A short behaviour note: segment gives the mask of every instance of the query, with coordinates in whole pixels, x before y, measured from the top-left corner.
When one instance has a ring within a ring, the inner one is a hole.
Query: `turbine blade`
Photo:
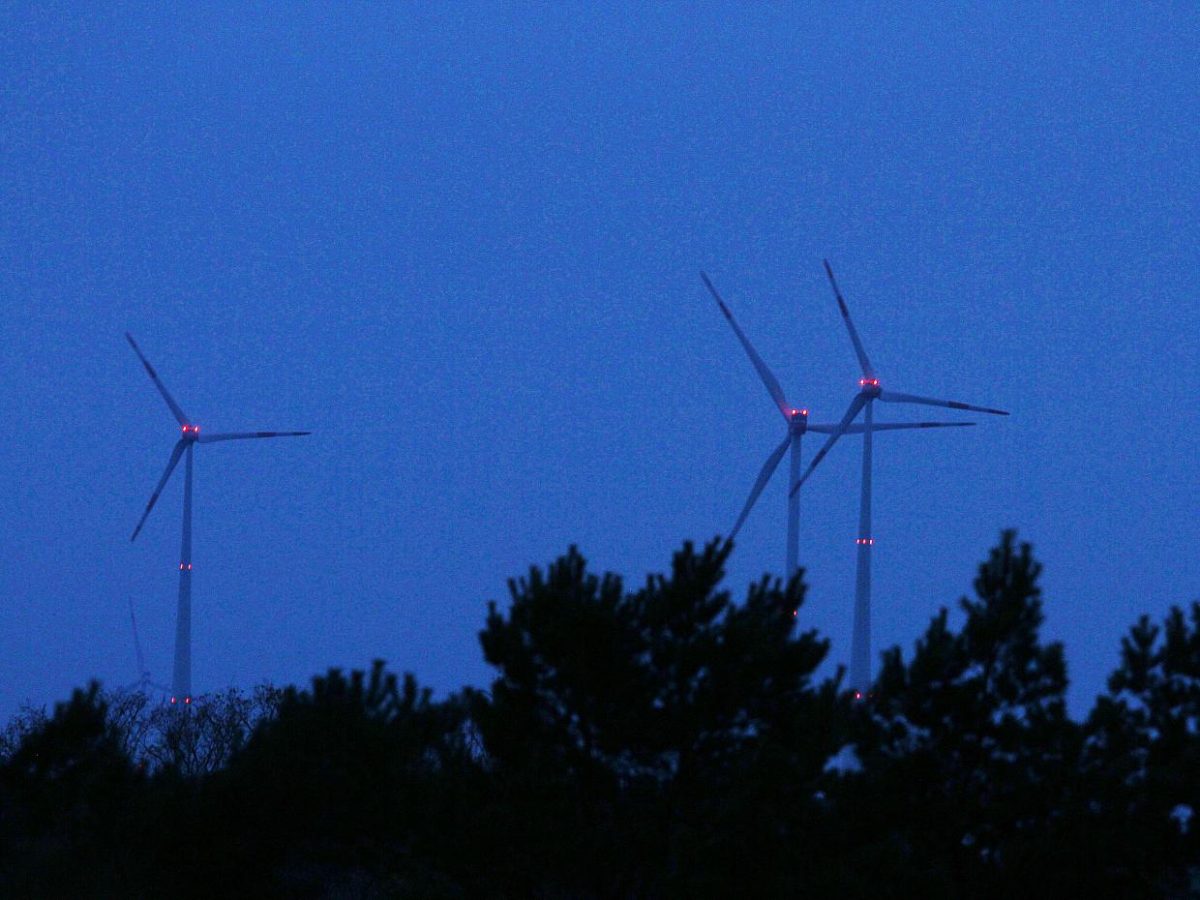
[[[955,427],[969,427],[978,424],[971,421],[964,422],[929,422],[872,424],[872,431],[921,429]],[[862,430],[862,426],[852,426],[852,430]]]
[[[312,433],[306,431],[286,432],[271,432],[262,431],[258,432],[203,434],[197,438],[197,443],[206,443],[231,440],[267,438],[308,435]]]
[[[917,429],[949,427],[960,427],[975,426],[975,422],[916,422],[914,423],[898,423],[872,424],[872,431]],[[837,425],[821,424],[808,424],[806,430],[821,433],[831,433],[839,427]],[[860,434],[865,430],[865,426],[855,424],[850,426],[846,429],[845,434]]]
[[[130,598],[129,606],[137,663],[137,670],[140,678],[146,674],[143,654],[138,633],[132,600]]]
[[[842,316],[844,320],[865,378],[874,378],[875,374],[849,313],[848,308],[840,291],[828,260],[823,260],[825,269],[836,298]]]
[[[779,446],[773,451],[764,464],[745,504],[730,534],[730,539],[735,537],[765,486],[768,482],[791,443],[790,433]]]
[[[165,470],[149,500],[143,513],[135,528],[131,537],[131,541],[135,540],[150,512],[154,506],[174,469],[178,463],[185,449],[186,443],[182,438],[175,446]]]
[[[880,401],[915,404],[1000,415],[1010,415],[1007,411],[971,405],[956,401],[941,400],[914,395],[887,391],[882,391],[879,396]]]
[[[780,384],[756,351],[733,317],[730,311],[706,274],[702,271],[701,276],[704,283],[718,304],[719,308],[730,324],[771,396],[786,419],[790,419],[790,408]]]
[[[130,333],[126,332],[125,337],[140,359],[149,375],[174,415],[181,425],[189,423],[185,414],[170,394],[153,367],[146,358]]]
[[[789,496],[795,494],[841,436],[847,432],[853,420],[870,398],[860,392],[854,398],[848,408],[842,420],[810,463],[804,474],[791,489]]]

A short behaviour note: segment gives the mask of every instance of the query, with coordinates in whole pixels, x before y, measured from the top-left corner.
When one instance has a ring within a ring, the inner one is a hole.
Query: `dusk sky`
[[[378,656],[442,692],[490,679],[477,642],[489,599],[507,603],[506,580],[577,545],[594,566],[640,582],[683,543],[727,533],[784,424],[698,275],[707,270],[788,395],[817,421],[837,421],[857,388],[858,368],[820,262],[828,256],[884,387],[1011,410],[968,429],[880,434],[875,441],[874,647],[911,646],[940,606],[957,604],[1002,528],[1015,527],[1044,563],[1045,636],[1066,642],[1073,714],[1084,714],[1118,660],[1120,637],[1139,616],[1200,599],[1197,336],[1200,332],[1200,8],[1195,4],[958,5],[628,4],[207,5],[199,9],[63,3],[0,10],[0,423],[0,720],[26,702],[50,704],[94,676],[112,687],[137,680],[127,604],[133,602],[154,679],[170,679],[183,483],[181,466],[134,544],[128,539],[179,435],[178,426],[122,336],[131,331],[182,407],[206,431],[313,430],[309,438],[200,445],[195,454],[193,680],[196,691],[302,682],[331,666],[362,667]],[[844,437],[802,490],[800,557],[811,589],[800,620],[834,642],[826,673],[849,658],[861,439]],[[784,567],[785,464],[742,529],[729,571],[732,592]],[[973,418],[956,412],[878,404],[876,421]]]

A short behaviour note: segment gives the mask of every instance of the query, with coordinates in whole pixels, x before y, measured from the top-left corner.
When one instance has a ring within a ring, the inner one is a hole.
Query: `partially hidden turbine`
[[[166,686],[152,680],[151,674],[146,666],[140,642],[132,600],[129,600],[129,607],[133,638],[136,656],[138,675],[138,680],[131,684],[127,685],[122,689],[149,695],[151,687],[169,695],[170,689]]]
[[[181,457],[186,456],[181,550],[179,566],[179,580],[174,665],[170,702],[191,703],[191,583],[192,565],[191,548],[193,451],[194,445],[221,441],[308,435],[312,432],[269,432],[265,431],[209,434],[201,435],[201,427],[192,423],[169,392],[130,334],[126,332],[125,336],[179,424],[182,434],[173,449],[165,470],[131,536],[131,541],[135,540]]]
[[[804,474],[791,488],[791,495],[795,494],[842,435],[857,429],[863,433],[863,448],[859,528],[857,538],[856,585],[850,671],[850,687],[860,695],[867,691],[871,682],[870,617],[871,580],[870,561],[874,540],[871,530],[872,433],[884,427],[873,423],[872,404],[877,401],[924,405],[999,415],[1010,415],[1006,411],[967,404],[884,390],[865,352],[831,268],[826,259],[824,266],[864,376],[859,381],[859,391],[853,399],[841,421],[812,460]],[[862,426],[858,427],[851,424],[861,411],[864,416]]]
[[[787,511],[787,545],[785,577],[789,579],[795,574],[798,565],[799,479],[801,460],[801,439],[806,431],[829,434],[842,429],[839,433],[865,433],[865,426],[857,425],[812,424],[808,422],[808,409],[789,405],[778,381],[751,344],[707,275],[701,271],[701,278],[735,333],[787,424],[787,434],[782,442],[768,457],[730,534],[730,538],[735,537],[786,452],[791,449],[788,504]],[[878,424],[873,426],[874,431],[968,426],[975,424],[970,422],[940,423],[936,422]]]

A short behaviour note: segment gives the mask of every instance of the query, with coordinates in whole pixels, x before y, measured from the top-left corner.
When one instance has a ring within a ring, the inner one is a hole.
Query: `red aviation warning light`
[[[181,427],[182,434],[186,436],[198,436],[200,430],[200,426],[191,424],[183,424]]]
[[[880,387],[880,382],[878,378],[863,378],[858,381],[860,387]]]
[[[869,537],[865,538],[856,538],[856,544],[860,545],[869,546],[874,545],[874,539]]]

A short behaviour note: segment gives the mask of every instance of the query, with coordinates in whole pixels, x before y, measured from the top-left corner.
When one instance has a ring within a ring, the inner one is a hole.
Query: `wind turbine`
[[[137,681],[129,685],[125,689],[144,694],[149,694],[147,689],[152,687],[166,694],[171,693],[169,688],[152,680],[150,672],[146,667],[138,633],[132,600],[129,599],[129,609],[139,677]]]
[[[865,352],[829,263],[826,259],[824,266],[863,373],[859,383],[859,392],[853,399],[841,421],[812,460],[804,474],[792,487],[791,494],[795,494],[842,435],[855,429],[852,423],[860,411],[864,412],[863,426],[863,448],[859,528],[857,538],[856,585],[850,671],[850,686],[859,697],[867,691],[871,682],[870,619],[871,575],[870,565],[871,551],[874,541],[871,529],[872,433],[884,427],[873,423],[873,402],[877,401],[923,405],[1000,415],[1010,415],[1006,411],[967,404],[884,390]]]
[[[181,436],[174,446],[165,470],[131,536],[131,541],[135,540],[181,457],[185,457],[185,472],[181,552],[179,566],[179,581],[174,666],[170,703],[191,704],[191,586],[192,565],[191,550],[193,452],[194,445],[221,441],[308,435],[312,432],[270,432],[264,431],[209,434],[202,436],[200,426],[192,423],[171,395],[130,334],[125,332],[126,338],[181,427]]]
[[[831,434],[842,426],[829,424],[809,424],[808,409],[789,405],[778,381],[754,348],[705,272],[701,272],[701,278],[735,333],[787,424],[787,434],[782,442],[768,457],[730,534],[731,539],[735,537],[786,452],[790,449],[790,486],[787,510],[787,548],[785,578],[790,579],[798,568],[799,478],[801,459],[801,440],[806,431]],[[875,425],[874,430],[902,430],[926,428],[971,426],[972,422],[939,423],[935,422],[891,423]],[[848,425],[841,433],[865,433],[865,426]]]

